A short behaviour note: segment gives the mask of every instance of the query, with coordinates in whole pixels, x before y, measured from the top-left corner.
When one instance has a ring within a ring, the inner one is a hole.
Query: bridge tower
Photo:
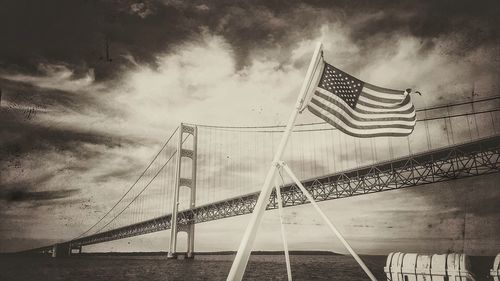
[[[197,127],[193,125],[188,125],[181,123],[179,129],[179,135],[176,158],[176,171],[173,202],[171,221],[171,232],[168,256],[168,258],[177,258],[177,233],[183,231],[187,233],[187,249],[186,258],[194,258],[194,240],[195,230],[194,217],[188,218],[184,218],[181,222],[178,217],[180,187],[186,187],[190,189],[189,208],[195,208],[196,192],[197,148]],[[182,176],[183,158],[191,158],[191,174],[190,178],[183,178]],[[192,136],[191,149],[184,148],[184,135]]]

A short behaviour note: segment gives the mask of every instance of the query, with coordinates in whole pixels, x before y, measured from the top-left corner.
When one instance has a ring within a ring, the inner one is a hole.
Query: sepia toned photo
[[[0,281],[145,281],[210,280],[464,281],[500,281],[500,4],[499,0],[319,1],[62,0],[1,0],[0,5]]]

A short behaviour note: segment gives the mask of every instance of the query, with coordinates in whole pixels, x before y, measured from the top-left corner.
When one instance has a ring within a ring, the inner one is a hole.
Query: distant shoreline
[[[160,252],[106,252],[84,253],[80,255],[102,255],[107,256],[107,255],[111,256],[130,255],[142,256],[155,255],[167,255],[167,252]],[[341,254],[329,251],[290,251],[289,254],[292,255],[343,255]],[[235,255],[237,251],[213,251],[211,252],[195,252],[195,255]],[[252,251],[252,255],[282,255],[285,253],[282,251]],[[179,252],[178,255],[184,255],[184,252]]]
[[[75,256],[167,256],[168,252],[161,251],[159,252],[93,252],[87,253],[75,254]],[[337,253],[329,251],[289,251],[289,255],[321,255],[330,256],[328,255],[342,256],[342,254]],[[195,252],[195,255],[222,255],[220,256],[229,255],[235,255],[237,251],[214,251],[210,252]],[[285,253],[282,251],[252,251],[252,255],[282,255]],[[0,256],[20,255],[19,253],[0,253]],[[179,252],[178,255],[181,256],[185,254],[184,252]],[[26,254],[21,254],[22,255]]]

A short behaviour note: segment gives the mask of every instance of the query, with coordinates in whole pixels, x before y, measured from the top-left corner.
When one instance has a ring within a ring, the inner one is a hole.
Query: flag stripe
[[[404,109],[410,108],[412,106],[410,102],[410,98],[408,96],[401,104],[391,105],[386,105],[386,106],[369,102],[364,101],[366,100],[359,100],[358,98],[358,102],[357,105],[360,105],[366,107],[365,110],[379,109],[384,110],[389,110],[400,111],[404,106]]]
[[[401,102],[404,98],[404,92],[402,91],[401,90],[399,94],[387,94],[373,90],[365,86],[362,90],[365,94],[369,95],[370,99],[372,97],[376,98],[385,99],[389,101],[387,102]]]
[[[408,114],[414,112],[415,109],[414,109],[413,105],[409,104],[407,105],[402,109],[387,110],[381,109],[376,109],[368,107],[363,106],[358,104],[356,107],[355,111],[360,113],[369,114],[379,115],[391,113],[392,114]]]
[[[380,87],[366,82],[364,82],[364,87],[368,88],[375,91],[388,94],[392,94],[397,95],[401,94],[402,90],[397,90]]]
[[[368,104],[368,106],[357,104],[356,109],[353,109],[344,102],[341,98],[334,94],[328,91],[323,89],[324,88],[317,87],[317,92],[339,101],[343,102],[348,108],[348,110],[354,111],[365,114],[405,114],[413,112],[413,107],[408,96],[401,105],[401,108],[388,109],[381,107],[381,109],[373,107]]]
[[[362,92],[358,99],[358,102],[361,102],[360,101],[366,104],[371,104],[379,106],[388,107],[400,106],[401,101],[391,101],[387,102],[385,101],[381,101],[381,99],[371,99],[367,97],[364,92]]]
[[[410,121],[376,121],[360,120],[356,120],[347,115],[340,114],[341,110],[333,104],[326,104],[315,98],[314,97],[311,101],[312,104],[336,117],[349,126],[353,128],[360,129],[371,129],[386,128],[391,127],[396,128],[411,129],[414,125],[414,120]]]
[[[386,112],[374,114],[370,112],[367,113],[363,112],[359,112],[359,110],[354,110],[341,99],[334,95],[327,95],[317,91],[314,95],[338,107],[342,110],[345,111],[348,115],[357,120],[378,121],[387,121],[396,120],[411,121],[415,119],[414,111],[410,109],[409,111],[397,114],[391,113],[384,113]]]
[[[397,99],[393,99],[383,98],[369,94],[370,93],[365,92],[365,88],[364,88],[360,97],[364,97],[368,102],[371,101],[379,102],[389,104],[389,105],[400,104],[404,98],[404,97],[399,98]]]
[[[398,129],[386,128],[382,129],[362,130],[355,129],[349,127],[339,120],[333,116],[329,114],[323,114],[320,109],[315,109],[314,105],[308,104],[308,110],[312,113],[325,121],[341,131],[349,135],[362,138],[392,136],[392,137],[405,136],[409,135],[413,130],[403,129]]]
[[[359,97],[362,101],[366,103],[370,103],[375,105],[387,107],[393,107],[401,104],[405,99],[405,95],[403,94],[399,95],[397,100],[381,98],[376,96],[374,97],[373,93],[371,94],[366,94],[366,92],[367,88],[363,88]]]

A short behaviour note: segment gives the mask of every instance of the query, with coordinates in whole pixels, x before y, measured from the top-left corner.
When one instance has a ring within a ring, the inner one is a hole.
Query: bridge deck
[[[493,173],[500,172],[499,162],[500,158],[500,135],[491,137],[464,144],[457,145],[358,168],[302,181],[317,202],[403,188],[456,179]],[[178,213],[178,221],[181,228],[193,223],[199,223],[242,215],[251,213],[256,203],[259,192],[248,194],[182,211]],[[72,246],[78,246],[94,244],[170,229],[171,214],[163,216],[119,228],[69,241]],[[287,207],[310,203],[295,184],[289,184],[282,187],[283,205]],[[277,209],[276,195],[273,191],[266,209]],[[52,245],[31,250],[41,252],[50,250]]]

